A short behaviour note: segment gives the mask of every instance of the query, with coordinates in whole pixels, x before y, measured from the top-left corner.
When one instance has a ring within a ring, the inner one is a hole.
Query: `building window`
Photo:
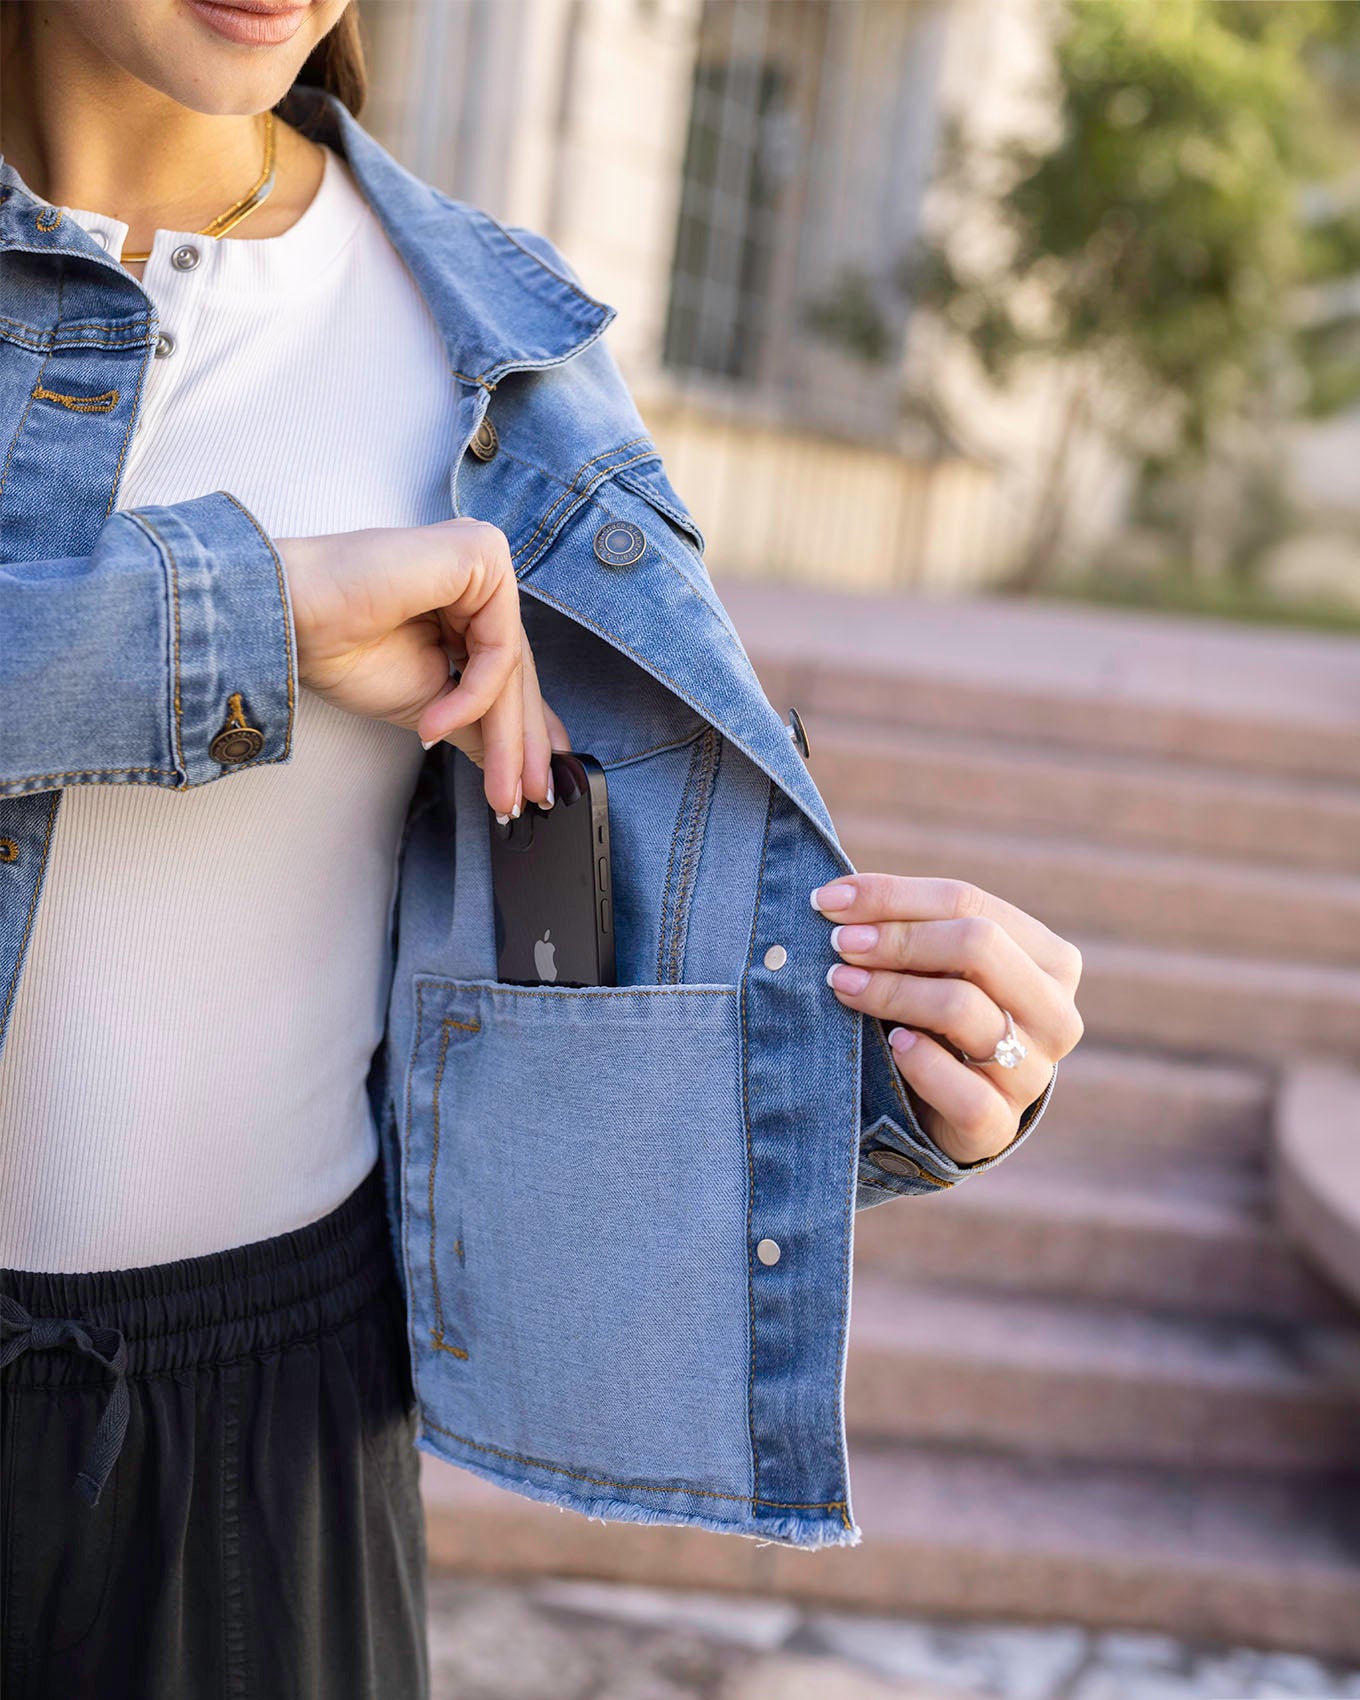
[[[817,95],[818,47],[825,32],[827,0],[705,0],[696,62],[663,353],[665,364],[677,372],[708,374],[755,385],[763,380],[768,339],[777,322],[781,279],[795,253],[801,208],[800,182]]]

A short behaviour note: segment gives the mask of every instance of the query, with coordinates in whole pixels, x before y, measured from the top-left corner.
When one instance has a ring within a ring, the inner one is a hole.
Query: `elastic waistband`
[[[331,1331],[363,1307],[396,1271],[384,1203],[381,1160],[348,1198],[326,1216],[279,1236],[191,1258],[122,1270],[67,1273],[0,1269],[0,1293],[17,1302],[30,1317],[76,1322],[87,1329],[117,1330],[126,1343],[126,1375],[133,1377],[194,1368],[258,1354]],[[78,1351],[26,1350],[6,1365],[4,1378],[10,1386],[100,1384],[104,1376],[89,1355]]]

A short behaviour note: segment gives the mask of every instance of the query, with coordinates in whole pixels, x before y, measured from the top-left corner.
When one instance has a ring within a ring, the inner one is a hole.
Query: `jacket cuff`
[[[287,762],[291,754],[296,695],[296,639],[286,574],[273,543],[248,510],[225,490],[184,502],[122,510],[156,547],[166,574],[170,600],[171,748],[182,787],[193,787],[246,768]]]
[[[1038,1125],[1052,1095],[1059,1069],[1055,1062],[1043,1094],[1025,1109],[1012,1141],[995,1155],[971,1164],[959,1164],[930,1139],[920,1124],[905,1082],[894,1065],[883,1021],[866,1015],[864,1039],[864,1109],[855,1208],[864,1209],[896,1196],[938,1193],[994,1166],[1018,1149]]]

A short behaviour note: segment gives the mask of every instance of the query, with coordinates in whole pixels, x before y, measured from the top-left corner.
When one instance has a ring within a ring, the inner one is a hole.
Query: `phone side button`
[[[600,892],[605,893],[608,889],[608,866],[606,857],[599,857],[597,863],[597,884]]]
[[[599,907],[601,932],[607,934],[610,930],[609,903],[608,898],[601,898]]]

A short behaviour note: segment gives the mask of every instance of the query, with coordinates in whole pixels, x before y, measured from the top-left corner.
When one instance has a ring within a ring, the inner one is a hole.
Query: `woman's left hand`
[[[844,960],[830,968],[827,981],[842,1004],[902,1026],[891,1038],[897,1068],[926,1111],[920,1118],[924,1131],[956,1163],[967,1165],[995,1156],[1015,1138],[1023,1111],[1043,1094],[1055,1063],[1073,1049],[1085,1030],[1073,1000],[1082,968],[1079,950],[1028,913],[964,881],[860,872],[841,876],[815,892],[815,906],[833,923],[832,946]],[[989,1057],[1006,1032],[1004,1011],[1009,1011],[1028,1055],[1014,1067],[973,1065],[961,1061],[949,1045],[973,1058]]]

